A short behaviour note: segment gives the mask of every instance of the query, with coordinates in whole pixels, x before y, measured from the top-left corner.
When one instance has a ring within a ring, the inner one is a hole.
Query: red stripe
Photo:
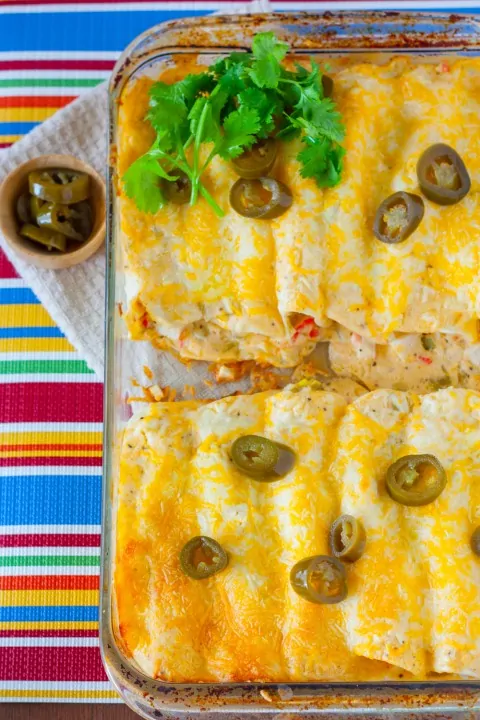
[[[102,70],[107,71],[112,70],[115,63],[115,60],[38,60],[14,60],[0,61],[0,70],[89,70],[98,71]]]
[[[63,107],[76,99],[76,96],[17,96],[13,97],[0,97],[0,108],[15,107],[13,108],[34,107],[50,108],[48,107],[58,108]]]
[[[101,422],[103,414],[103,385],[99,383],[68,383],[64,382],[52,383],[0,383],[0,422],[8,423],[35,422]]]
[[[0,457],[0,467],[16,467],[23,466],[27,467],[68,466],[98,467],[102,467],[102,457],[58,457]]]
[[[0,637],[81,637],[98,637],[98,630],[81,630],[77,629],[67,630],[52,630],[48,629],[44,630],[23,630],[13,629],[11,630],[0,630]]]
[[[100,547],[100,534],[95,534],[91,533],[85,534],[52,533],[48,534],[36,534],[31,533],[25,534],[0,535],[0,547]]]
[[[68,444],[46,444],[16,444],[0,445],[0,452],[9,451],[23,451],[27,450],[46,451],[60,450],[65,451],[69,450],[74,451],[78,450],[93,451],[102,451],[102,444],[80,444],[82,443],[75,444],[72,443]]]
[[[0,576],[0,590],[99,590],[99,576],[65,575],[67,576]]]
[[[4,5],[20,6],[27,5],[35,5],[40,4],[44,5],[53,4],[71,4],[73,0],[0,0],[0,7]],[[83,0],[86,2],[94,4],[113,4],[118,0]],[[134,3],[145,2],[145,0],[128,0]],[[231,0],[219,0],[219,2],[225,1],[226,2]],[[160,0],[151,0],[151,2],[157,2]],[[82,5],[81,2],[76,4]]]
[[[18,278],[19,276],[13,266],[7,258],[3,251],[0,248],[0,279],[7,279]]]
[[[0,680],[37,681],[76,681],[80,678],[84,681],[102,681],[107,680],[98,648],[82,647],[75,648],[45,647],[1,647],[0,652]]]
[[[5,149],[11,146],[14,143],[7,142],[9,143],[0,143],[0,149]]]

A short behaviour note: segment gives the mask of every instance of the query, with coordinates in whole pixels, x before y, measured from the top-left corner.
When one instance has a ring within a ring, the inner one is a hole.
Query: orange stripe
[[[102,444],[84,444],[80,443],[76,444],[70,443],[72,444],[10,444],[0,445],[0,452],[7,451],[23,451],[36,450],[40,451],[69,450],[73,451],[78,450],[87,451],[85,450],[94,451],[102,451]]]
[[[15,108],[34,107],[47,107],[60,108],[65,106],[77,98],[74,96],[11,96],[6,97],[0,97],[0,108],[4,108],[11,107]]]
[[[69,576],[6,576],[0,577],[0,590],[81,590],[99,590],[99,576]]]

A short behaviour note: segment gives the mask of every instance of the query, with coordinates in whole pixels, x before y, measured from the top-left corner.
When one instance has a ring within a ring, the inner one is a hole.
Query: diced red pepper
[[[431,363],[433,362],[432,358],[431,358],[424,356],[418,356],[420,361],[427,365],[433,364]]]
[[[305,329],[311,325],[314,325],[314,319],[311,317],[307,317],[303,320],[296,326],[295,331],[292,338],[295,342],[301,333],[301,331]],[[309,337],[315,337],[318,335],[318,331],[315,326],[308,333]],[[312,335],[311,333],[316,331],[317,335]]]

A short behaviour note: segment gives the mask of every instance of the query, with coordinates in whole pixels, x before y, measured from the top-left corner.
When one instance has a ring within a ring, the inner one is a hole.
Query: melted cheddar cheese
[[[229,207],[229,190],[237,178],[231,164],[216,157],[202,177],[206,187],[226,213],[220,220],[202,197],[193,207],[168,205],[153,216],[140,212],[119,187],[120,225],[125,261],[129,306],[126,319],[133,337],[148,337],[156,346],[169,348],[182,357],[215,361],[255,360],[279,366],[295,366],[319,339],[328,339],[337,325],[384,345],[399,333],[463,333],[467,326],[470,339],[477,340],[476,320],[480,315],[480,272],[479,251],[480,219],[480,135],[477,128],[480,111],[480,58],[466,58],[438,67],[401,57],[382,65],[366,63],[332,65],[336,100],[346,127],[344,172],[339,186],[321,191],[313,180],[302,178],[297,158],[299,141],[282,143],[272,174],[290,187],[294,199],[291,208],[279,218],[270,221],[242,218]],[[384,245],[373,236],[372,227],[376,209],[387,196],[399,189],[419,193],[415,166],[422,152],[438,141],[453,146],[465,161],[472,180],[471,192],[458,204],[443,208],[425,199],[425,218],[411,237],[399,245]],[[154,135],[145,118],[152,79],[143,76],[125,89],[119,110],[119,175],[149,147]],[[184,58],[161,79],[172,81],[200,67]],[[206,144],[201,151],[206,158],[210,149]]]
[[[190,402],[153,404],[130,420],[124,434],[117,502],[115,584],[118,632],[126,652],[149,676],[169,681],[280,681],[422,679],[448,675],[480,679],[480,615],[478,601],[480,562],[470,548],[470,535],[480,521],[480,394],[467,390],[442,390],[426,396],[378,389],[348,404],[339,394],[294,386],[283,391],[225,398],[208,404]],[[365,552],[357,562],[347,566],[348,598],[338,605],[314,605],[294,593],[288,580],[291,567],[304,557],[328,553],[328,531],[334,519],[345,512],[362,520],[367,536]],[[385,491],[385,471],[397,458],[410,453],[436,454],[447,472],[447,487],[436,501],[424,507],[405,507],[394,502]],[[231,463],[228,451],[236,437],[252,432],[289,445],[297,454],[296,466],[285,478],[273,483],[259,483],[241,474]],[[180,569],[179,553],[189,538],[201,534],[215,538],[229,554],[228,568],[206,580],[191,580]]]

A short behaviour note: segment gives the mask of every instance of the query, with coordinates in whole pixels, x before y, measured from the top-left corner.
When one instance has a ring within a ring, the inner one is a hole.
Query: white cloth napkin
[[[0,234],[0,245],[18,272],[23,277],[67,338],[98,376],[103,380],[104,354],[104,333],[105,257],[103,248],[86,262],[65,270],[53,271],[36,268],[15,255]],[[107,82],[85,94],[36,128],[24,138],[0,154],[0,181],[19,164],[40,155],[55,153],[72,154],[91,164],[100,173],[104,175],[107,155]],[[222,13],[243,13],[268,12],[270,8],[268,0],[255,0],[245,6],[223,9]]]

